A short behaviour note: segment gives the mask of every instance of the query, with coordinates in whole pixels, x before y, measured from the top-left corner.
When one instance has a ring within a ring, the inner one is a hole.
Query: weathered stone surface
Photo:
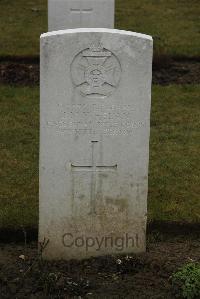
[[[115,0],[48,0],[48,30],[51,31],[64,29],[81,28],[114,28]]]
[[[66,30],[41,35],[41,105],[40,168],[40,217],[39,240],[49,239],[49,243],[44,252],[44,257],[50,259],[59,259],[84,258],[92,256],[117,253],[140,252],[145,251],[148,177],[151,89],[152,61],[152,37],[141,34],[123,31],[107,29],[81,29],[77,30]]]

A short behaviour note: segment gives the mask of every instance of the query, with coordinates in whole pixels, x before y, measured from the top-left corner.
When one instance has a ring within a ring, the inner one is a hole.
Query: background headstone
[[[117,253],[140,252],[145,251],[147,207],[149,145],[151,92],[152,60],[152,37],[145,35],[123,31],[107,29],[76,29],[43,34],[41,38],[41,105],[40,170],[40,217],[39,238],[41,242],[44,238],[50,241],[44,252],[44,257],[50,259],[59,259],[84,258],[92,256]]]
[[[114,28],[115,0],[48,0],[48,30],[51,31],[66,29],[77,28]]]

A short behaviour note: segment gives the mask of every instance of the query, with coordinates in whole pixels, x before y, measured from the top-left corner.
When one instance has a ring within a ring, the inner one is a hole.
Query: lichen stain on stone
[[[85,196],[82,194],[78,196],[78,199],[83,200],[84,200]]]
[[[50,54],[49,45],[49,40],[45,38],[44,37],[41,41],[41,52],[45,53],[43,55],[43,59],[42,64],[43,62],[43,67],[44,71],[47,71],[49,67],[49,52]]]
[[[100,173],[101,177],[103,178],[107,178],[108,176],[108,174],[104,173]]]
[[[127,200],[123,199],[105,198],[107,199],[105,199],[107,208],[109,209],[109,206],[112,206],[116,208],[117,206],[118,212],[124,213],[123,212],[127,210],[128,206],[128,204]]]

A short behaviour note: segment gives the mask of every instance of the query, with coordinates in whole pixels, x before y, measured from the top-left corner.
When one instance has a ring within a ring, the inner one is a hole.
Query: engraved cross
[[[72,8],[71,7],[70,12],[73,14],[78,16],[79,17],[80,25],[82,25],[83,19],[85,17],[87,17],[92,14],[93,10],[92,8]]]
[[[73,172],[91,172],[91,179],[90,194],[90,198],[91,210],[90,214],[95,214],[96,212],[96,187],[96,176],[98,172],[106,172],[113,171],[117,170],[117,165],[118,164],[109,166],[110,165],[98,165],[97,163],[96,146],[98,142],[99,141],[91,141],[92,145],[92,151],[91,164],[89,165],[79,165],[71,164],[71,168]]]

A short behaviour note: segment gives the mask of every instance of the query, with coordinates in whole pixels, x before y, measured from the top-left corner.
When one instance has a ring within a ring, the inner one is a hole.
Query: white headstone
[[[39,236],[40,242],[45,239],[50,241],[44,251],[44,257],[48,259],[78,259],[107,254],[137,252],[145,252],[147,205],[149,145],[151,92],[152,60],[152,38],[146,35],[123,31],[107,29],[75,29],[43,34],[41,38],[41,114],[40,165],[40,213]]]
[[[64,29],[81,28],[114,28],[115,0],[48,0],[48,30],[52,31]]]

